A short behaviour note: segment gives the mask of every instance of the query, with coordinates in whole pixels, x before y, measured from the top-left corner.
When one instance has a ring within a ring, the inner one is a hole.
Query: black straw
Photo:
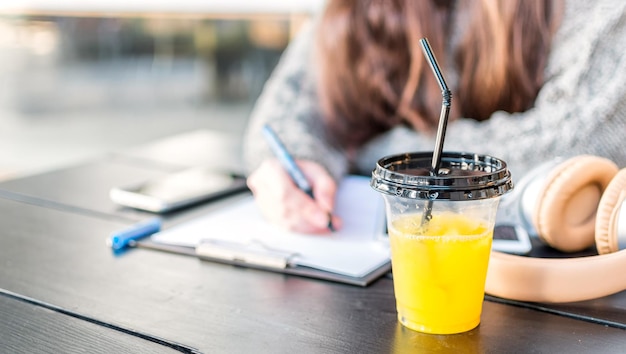
[[[438,175],[441,162],[441,158],[447,125],[448,118],[450,110],[452,97],[451,92],[448,87],[434,55],[426,38],[422,38],[420,42],[424,54],[431,67],[439,85],[443,96],[442,107],[437,131],[435,147],[431,164],[431,174],[435,176]]]
[[[435,148],[433,152],[433,156],[431,162],[430,176],[438,176],[441,163],[441,158],[447,125],[448,118],[450,110],[452,97],[451,92],[448,87],[434,55],[426,38],[422,38],[420,42],[424,54],[432,69],[441,90],[443,98],[436,139]],[[422,221],[422,226],[432,218],[432,210],[433,200],[429,199],[427,203]]]

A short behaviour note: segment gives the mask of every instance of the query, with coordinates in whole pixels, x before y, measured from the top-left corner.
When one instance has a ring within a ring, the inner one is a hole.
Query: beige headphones
[[[520,200],[520,211],[530,232],[535,234],[549,245],[564,252],[580,251],[595,245],[600,255],[572,258],[535,258],[508,254],[492,251],[485,289],[487,294],[514,300],[538,302],[569,302],[593,299],[626,290],[626,168],[620,170],[616,164],[605,158],[587,155],[581,155],[566,160],[549,171],[535,170],[517,184],[523,187]]]

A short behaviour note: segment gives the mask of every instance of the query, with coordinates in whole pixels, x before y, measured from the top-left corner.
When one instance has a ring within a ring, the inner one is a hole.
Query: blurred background
[[[133,0],[129,1],[113,0],[2,0],[0,7],[0,179],[14,178],[68,165],[92,157],[180,133],[205,128],[237,134],[242,133],[253,105],[283,51],[300,27],[321,9],[324,0],[275,0],[267,1],[245,0]]]

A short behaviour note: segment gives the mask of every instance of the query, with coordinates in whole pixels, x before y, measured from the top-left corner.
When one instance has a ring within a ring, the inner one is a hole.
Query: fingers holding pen
[[[335,198],[337,190],[337,186],[335,181],[328,173],[324,167],[315,162],[303,160],[305,161],[298,161],[298,165],[302,168],[307,178],[310,182],[313,190],[313,196],[316,202],[320,207],[331,213],[334,209]]]
[[[312,186],[314,199],[296,186],[287,172],[281,168],[280,163],[273,158],[262,163],[260,167],[249,176],[248,185],[253,193],[262,213],[266,219],[288,230],[305,233],[329,233],[329,215],[333,208],[336,189],[336,183],[319,164],[309,161],[298,161],[298,165]],[[337,216],[332,216],[331,224],[336,228],[341,227],[341,221]]]
[[[337,185],[334,179],[329,174],[324,167],[316,163],[309,161],[300,161],[302,167],[311,183],[313,191],[313,196],[316,203],[326,215],[326,227],[332,231],[341,228],[341,222],[340,218],[334,215],[335,199],[337,191]],[[320,223],[323,218],[317,214],[316,217]]]

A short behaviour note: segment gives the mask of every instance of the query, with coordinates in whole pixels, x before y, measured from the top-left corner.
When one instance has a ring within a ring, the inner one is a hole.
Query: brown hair
[[[531,107],[543,82],[543,74],[552,38],[562,9],[551,1],[501,0],[462,0],[456,3],[450,0],[330,0],[320,23],[317,47],[320,73],[318,91],[327,124],[339,142],[346,146],[359,146],[372,137],[400,124],[408,124],[418,131],[431,132],[436,129],[441,106],[442,96],[433,74],[422,53],[418,40],[424,37],[428,39],[445,76],[448,58],[445,54],[450,35],[452,11],[467,11],[467,23],[463,24],[463,34],[454,50],[453,59],[458,70],[458,86],[453,93],[451,120],[461,116],[483,121],[496,111],[521,112]]]

